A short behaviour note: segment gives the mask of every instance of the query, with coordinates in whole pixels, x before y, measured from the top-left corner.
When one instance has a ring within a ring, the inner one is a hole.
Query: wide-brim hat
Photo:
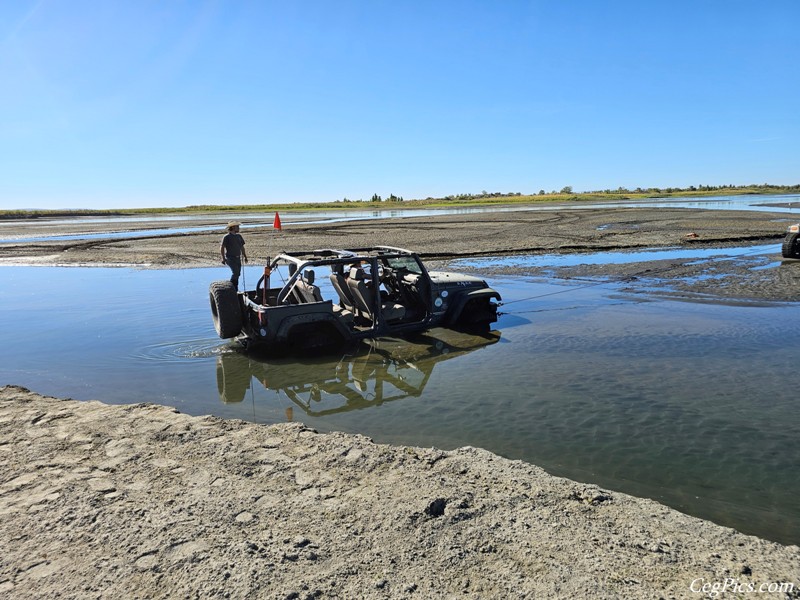
[[[228,223],[226,227],[227,230],[230,230],[235,227],[240,227],[241,225],[241,223],[240,222],[232,221]]]

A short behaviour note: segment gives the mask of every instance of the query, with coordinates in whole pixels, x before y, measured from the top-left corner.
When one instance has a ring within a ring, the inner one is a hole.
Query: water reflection
[[[408,339],[382,338],[367,340],[354,350],[338,358],[322,357],[302,361],[258,359],[251,354],[232,352],[218,356],[216,365],[217,385],[220,400],[224,403],[238,403],[243,401],[254,380],[265,388],[282,394],[309,416],[318,417],[376,406],[392,401],[421,396],[437,363],[455,358],[496,343],[500,338],[500,332],[494,331],[479,335],[462,333],[444,329],[435,329]],[[287,417],[290,421],[293,413],[287,410]]]

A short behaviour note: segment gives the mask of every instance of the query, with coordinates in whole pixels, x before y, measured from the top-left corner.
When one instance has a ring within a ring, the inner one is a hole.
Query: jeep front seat
[[[374,311],[376,291],[374,287],[368,287],[365,282],[365,273],[363,269],[359,268],[351,268],[347,284],[353,298],[356,308],[362,316],[368,318],[374,322],[375,318]],[[390,302],[381,303],[380,308],[384,320],[388,322],[400,320],[404,318],[406,310],[403,305]]]

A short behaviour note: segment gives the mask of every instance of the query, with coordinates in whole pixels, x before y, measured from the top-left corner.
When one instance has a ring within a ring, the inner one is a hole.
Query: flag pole
[[[267,264],[264,272],[265,276],[264,299],[264,303],[266,306],[266,297],[267,291],[270,286],[269,278],[271,273],[271,258],[269,254],[269,241],[267,247]],[[282,230],[282,226],[280,218],[278,213],[276,210],[275,215],[273,222],[273,229],[278,231]]]

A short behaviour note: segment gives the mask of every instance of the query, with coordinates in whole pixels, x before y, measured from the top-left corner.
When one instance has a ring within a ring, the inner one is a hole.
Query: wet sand
[[[261,598],[505,598],[510,597],[597,598],[708,598],[713,585],[752,586],[791,583],[794,588],[758,597],[800,598],[800,549],[755,538],[685,515],[651,501],[550,476],[537,467],[469,447],[451,451],[374,444],[363,436],[317,433],[298,424],[265,426],[205,417],[191,417],[154,405],[115,406],[47,398],[14,386],[0,387],[0,446],[5,454],[0,470],[0,596],[12,598],[200,597]],[[783,214],[677,209],[554,210],[545,212],[520,212],[345,223],[244,229],[252,265],[275,251],[382,244],[412,248],[434,261],[493,254],[589,252],[599,250],[694,246],[724,248],[773,243],[775,250],[730,261],[676,261],[562,268],[555,277],[626,278],[632,291],[661,285],[663,293],[737,301],[786,301],[800,298],[800,261],[781,261],[779,252],[787,221]],[[149,268],[217,266],[220,232],[115,240],[0,245],[0,264],[131,264]],[[32,234],[45,224],[20,224],[15,234]],[[727,280],[697,277],[698,271],[712,268]],[[553,276],[527,267],[522,274]]]

